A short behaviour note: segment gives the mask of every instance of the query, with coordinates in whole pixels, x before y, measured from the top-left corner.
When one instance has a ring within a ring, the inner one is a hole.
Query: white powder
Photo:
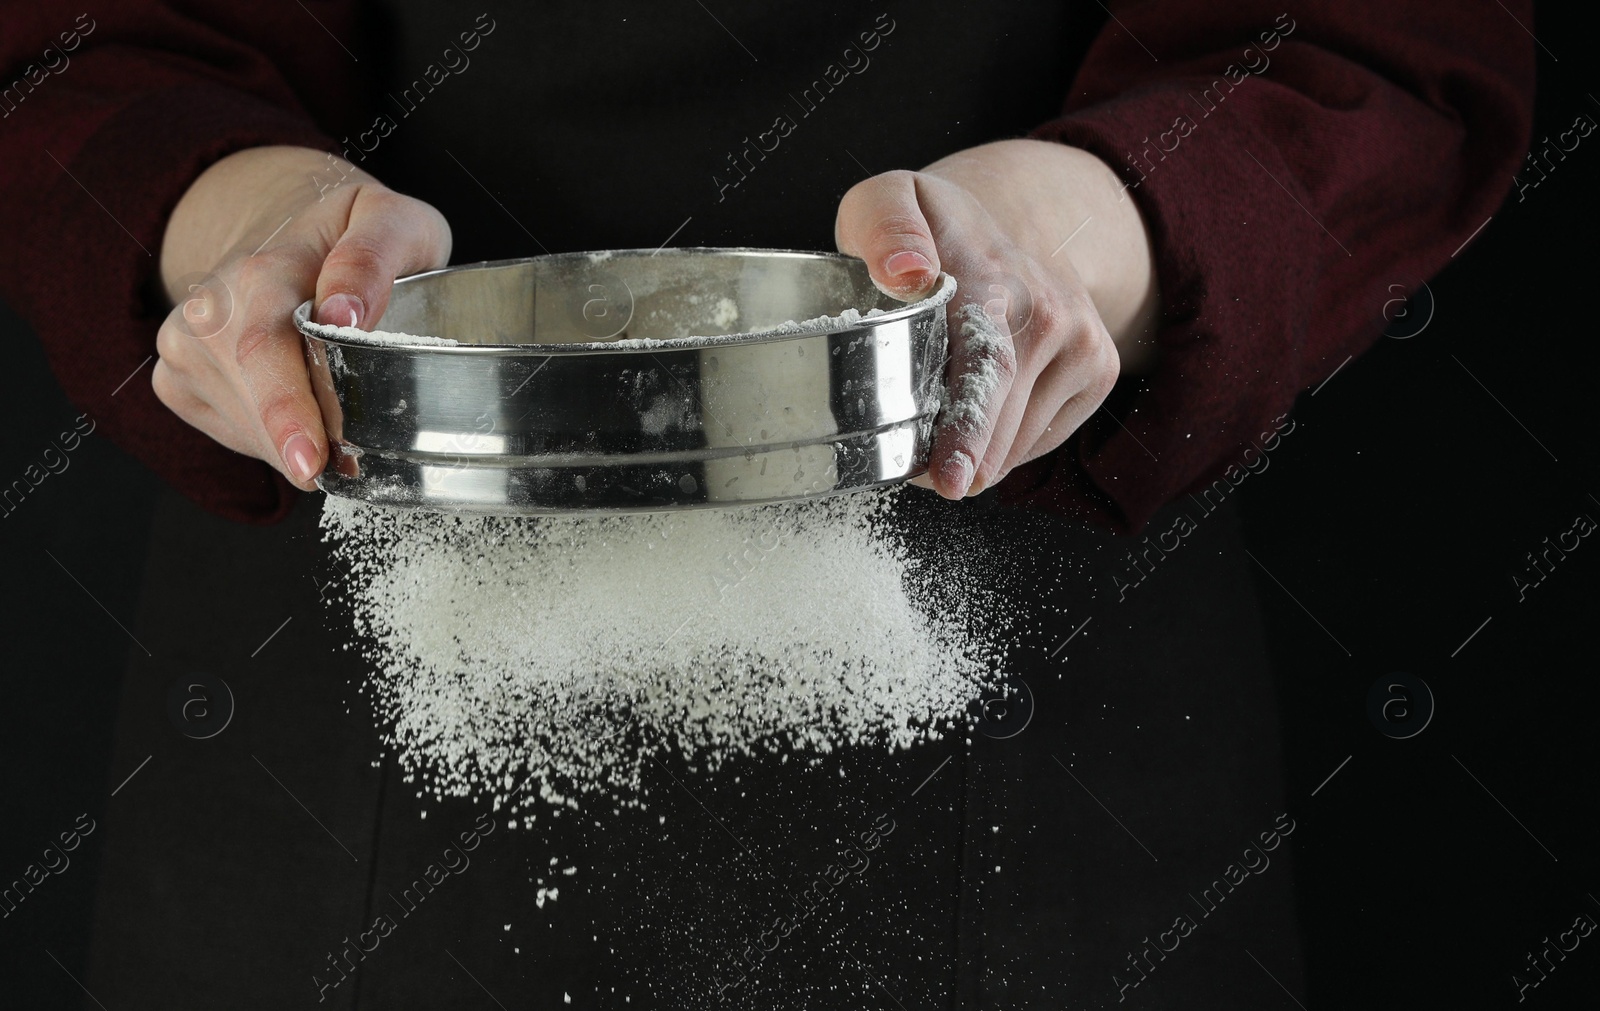
[[[865,492],[796,504],[595,519],[484,517],[395,509],[328,497],[321,520],[325,536],[351,571],[343,590],[373,672],[367,686],[408,777],[436,796],[487,797],[516,811],[536,796],[565,808],[596,792],[625,804],[640,804],[640,772],[657,752],[676,750],[694,767],[714,768],[740,755],[767,752],[813,757],[847,744],[906,747],[964,720],[968,703],[998,678],[1001,651],[978,619],[1002,611],[973,583],[960,551],[941,550],[924,565],[888,518],[893,492]]]
[[[739,311],[734,301],[725,295],[718,299],[711,321],[717,327],[724,330],[730,329],[739,317]]]
[[[970,433],[983,422],[989,404],[999,390],[1001,375],[996,362],[1012,340],[979,303],[971,302],[959,308],[956,315],[961,319],[959,348],[952,348],[952,354],[963,368],[945,390],[943,407],[938,419],[939,426],[953,426]]]
[[[865,313],[853,308],[848,308],[836,316],[822,315],[802,321],[789,320],[777,325],[747,332],[756,335],[815,333],[856,326],[866,319],[871,319],[885,314],[885,310],[874,308]]]
[[[652,350],[666,348],[702,347],[741,341],[753,336],[794,335],[825,332],[859,325],[864,321],[884,315],[888,310],[874,308],[864,313],[854,308],[847,308],[837,315],[822,315],[802,321],[788,320],[776,325],[737,333],[726,333],[741,317],[737,302],[727,296],[718,296],[709,316],[708,323],[724,332],[719,334],[661,338],[641,338],[569,343],[564,346],[569,350]],[[337,326],[307,321],[304,328],[323,338],[376,346],[459,346],[460,342],[453,339],[380,330],[365,331],[353,326]],[[611,258],[612,254],[607,252],[585,254],[590,262],[599,263]],[[691,305],[699,305],[703,296],[691,294],[684,299]],[[943,287],[954,288],[954,279],[947,277],[944,285],[934,298],[943,293]],[[653,317],[662,315],[659,308],[650,311]]]
[[[920,302],[897,306],[889,310],[874,308],[864,312],[852,307],[845,309],[837,315],[822,315],[799,321],[790,319],[775,325],[744,331],[741,336],[793,335],[825,332],[859,325],[865,320],[873,319],[892,311],[897,311],[932,300],[945,298],[957,287],[954,277],[946,275],[939,289]],[[719,301],[718,316],[712,320],[722,326],[731,325],[732,319],[724,324],[720,317],[722,307]],[[735,319],[738,311],[730,303],[729,308],[733,309]],[[690,338],[690,340],[704,340],[708,338]]]
[[[320,324],[307,320],[305,328],[325,338],[337,338],[356,343],[375,345],[411,345],[456,346],[459,342],[452,339],[377,330],[367,331],[351,326],[334,326],[330,324]]]
[[[591,350],[636,350],[704,348],[747,341],[751,336],[793,335],[824,332],[858,324],[864,319],[869,319],[884,314],[884,310],[874,309],[864,314],[854,309],[847,309],[838,316],[821,316],[798,323],[792,320],[775,326],[744,332],[662,338],[627,338],[567,345],[569,348]],[[724,302],[731,308],[733,304],[730,299],[722,298],[711,319],[712,324],[725,329],[738,319],[737,308],[731,309],[731,316],[721,308]]]
[[[826,332],[856,326],[862,322],[884,315],[887,310],[875,308],[864,313],[854,308],[847,308],[837,315],[823,315],[800,321],[789,320],[777,325],[737,333],[661,338],[629,338],[567,345],[571,349],[600,350],[633,350],[702,348],[745,341],[752,337],[784,336]],[[720,297],[709,321],[724,330],[738,320],[739,313],[735,303],[727,297]],[[698,302],[698,296],[689,296],[690,303]],[[652,316],[660,315],[660,310],[652,310]]]

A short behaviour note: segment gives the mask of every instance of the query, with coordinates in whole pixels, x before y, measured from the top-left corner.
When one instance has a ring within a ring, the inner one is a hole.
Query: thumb
[[[918,201],[917,173],[899,169],[869,178],[853,186],[841,200],[834,230],[839,251],[864,259],[875,285],[886,294],[908,302],[929,293],[940,274],[940,261],[930,227]]]
[[[346,229],[325,259],[318,278],[313,319],[318,323],[371,329],[384,314],[394,279],[447,265],[452,245],[451,231],[444,217],[431,205],[380,186],[364,186],[353,200]]]

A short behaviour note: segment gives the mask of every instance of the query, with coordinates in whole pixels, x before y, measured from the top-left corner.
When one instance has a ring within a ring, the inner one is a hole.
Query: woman
[[[514,1004],[876,1006],[896,1003],[1235,1006],[1282,994],[1240,951],[1294,989],[1297,970],[1283,843],[1299,827],[1277,784],[1275,726],[1254,611],[1225,500],[1294,402],[1375,339],[1392,282],[1415,283],[1438,269],[1500,203],[1526,145],[1533,70],[1526,4],[1446,15],[1404,6],[1170,3],[846,11],[552,6],[467,17],[428,3],[184,11],[144,2],[77,22],[19,9],[7,48],[7,166],[5,296],[37,325],[58,375],[83,410],[190,499],[229,519],[283,519],[325,463],[327,448],[288,313],[308,296],[325,322],[376,326],[392,279],[457,260],[655,244],[837,247],[863,257],[883,290],[909,299],[945,269],[961,282],[958,303],[996,304],[1005,320],[1004,385],[979,426],[941,434],[927,480],[946,499],[995,491],[1033,514],[970,509],[1018,578],[1041,647],[1014,660],[1036,706],[1027,730],[884,756],[842,753],[807,774],[759,763],[657,790],[682,833],[650,834],[648,820],[483,832],[470,805],[447,805],[426,822],[395,770],[366,768],[378,746],[331,670],[362,671],[318,642],[303,508],[273,534],[217,524],[173,503],[157,524],[141,631],[160,660],[135,659],[118,744],[120,770],[150,753],[167,801],[108,802],[108,858],[87,988],[117,1006],[313,1001],[427,1006],[478,991]],[[245,628],[290,611],[306,614],[277,643],[276,674],[240,692],[239,723],[204,756],[134,703],[181,666],[247,655]],[[829,859],[828,840],[878,826],[884,853],[823,918],[767,949],[790,887]],[[475,831],[473,863],[381,938],[362,938],[386,902]],[[530,909],[548,858],[571,858],[591,888]],[[760,805],[727,786],[735,773],[772,791]],[[1123,544],[1053,515],[1152,538]],[[1051,588],[1059,558],[1078,562],[1074,584]],[[350,854],[301,821],[289,791]],[[853,781],[849,802],[831,796],[841,770]],[[1221,488],[1194,511],[1184,493]]]

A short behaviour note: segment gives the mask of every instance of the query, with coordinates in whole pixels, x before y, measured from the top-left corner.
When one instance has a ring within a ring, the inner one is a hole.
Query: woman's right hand
[[[447,265],[452,243],[449,225],[433,206],[388,189],[371,176],[323,152],[296,147],[264,147],[235,153],[208,168],[183,195],[168,222],[161,251],[161,278],[174,308],[158,332],[153,388],[159,399],[183,420],[232,450],[267,461],[303,490],[311,490],[328,457],[328,441],[312,391],[301,338],[290,319],[295,307],[312,297],[315,322],[371,329],[384,313],[394,279]]]

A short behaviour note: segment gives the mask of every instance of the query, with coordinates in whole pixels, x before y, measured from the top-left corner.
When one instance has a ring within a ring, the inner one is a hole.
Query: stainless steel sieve
[[[419,338],[384,340],[310,324],[310,301],[295,311],[332,452],[320,484],[327,493],[379,503],[484,513],[601,513],[650,511],[795,500],[895,483],[923,472],[938,405],[947,338],[945,309],[956,283],[946,275],[934,297],[902,304],[877,291],[862,261],[836,254],[748,249],[663,249],[561,254],[453,267],[398,280],[378,330]]]

